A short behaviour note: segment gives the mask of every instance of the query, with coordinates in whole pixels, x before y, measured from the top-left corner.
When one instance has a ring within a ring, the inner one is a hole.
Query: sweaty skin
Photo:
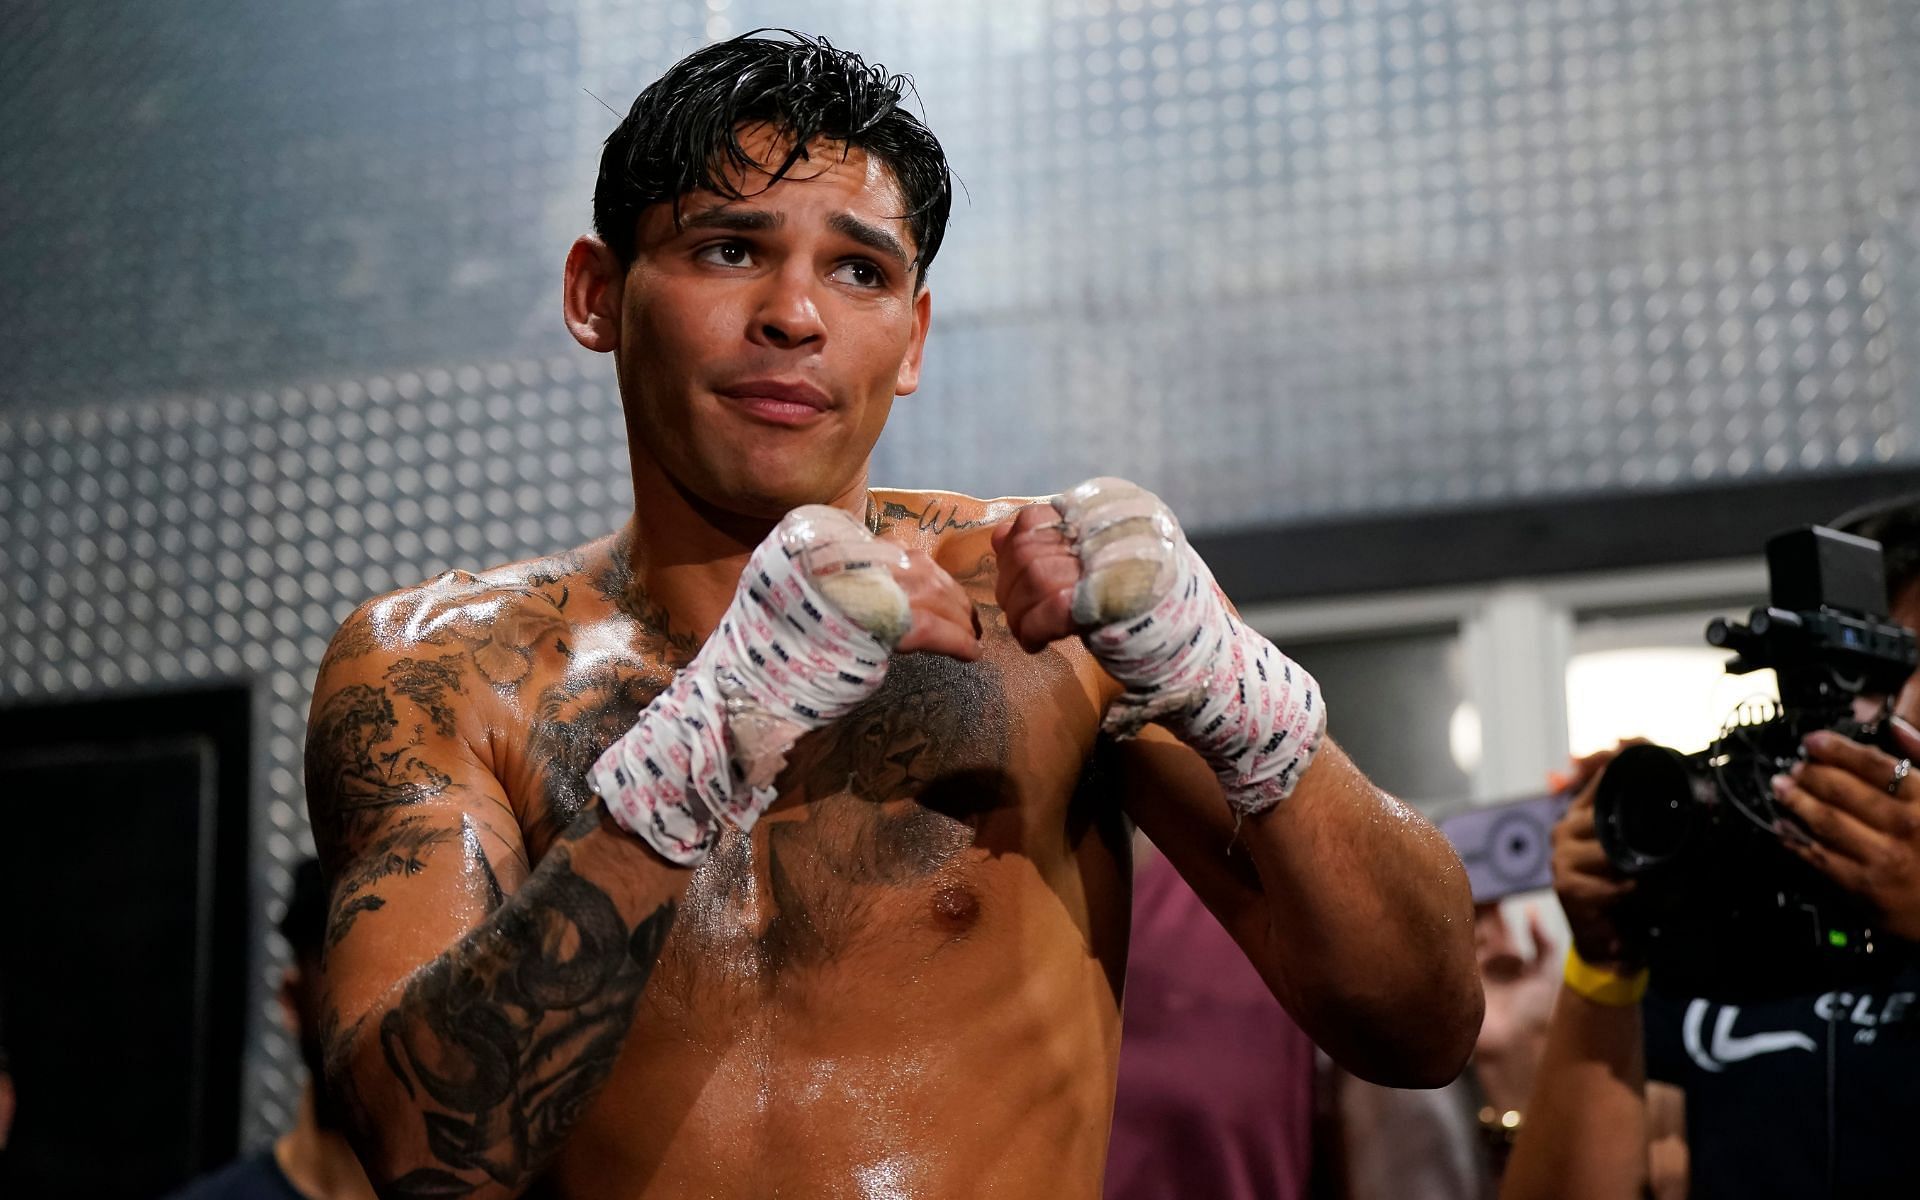
[[[321,664],[309,728],[307,801],[331,896],[323,1029],[329,1078],[356,1119],[355,1146],[384,1194],[396,1196],[760,1197],[1090,1197],[1098,1194],[1113,1091],[1129,903],[1128,816],[1138,823],[1217,915],[1300,1026],[1354,1073],[1395,1086],[1436,1086],[1458,1072],[1480,1019],[1464,872],[1435,830],[1367,782],[1329,740],[1289,799],[1236,828],[1212,769],[1158,726],[1119,746],[1096,735],[1119,687],[1048,613],[1058,562],[1005,531],[1019,502],[866,489],[869,456],[895,398],[914,392],[931,309],[899,186],[883,162],[845,146],[818,144],[799,173],[730,201],[704,191],[642,211],[630,264],[589,236],[572,247],[563,295],[568,328],[584,347],[614,355],[627,422],[635,508],[622,532],[569,553],[474,575],[460,572],[366,603],[347,621]],[[773,806],[748,835],[730,834],[697,870],[674,865],[606,819],[584,776],[719,624],[750,552],[787,511],[831,502],[907,552],[899,581],[915,615],[882,688],[865,706],[794,745]],[[746,138],[761,162],[781,162],[784,143],[764,129]]]
[[[1014,507],[955,496],[877,491],[870,521],[889,540],[928,552],[969,591],[984,624],[984,656],[974,664],[926,653],[897,656],[882,691],[853,716],[799,742],[780,781],[780,800],[748,837],[733,832],[692,876],[614,1067],[547,1172],[554,1194],[586,1196],[1051,1196],[1096,1194],[1112,1104],[1128,917],[1127,840],[1116,776],[1094,754],[1100,714],[1117,688],[1074,640],[1031,656],[1013,641],[995,606],[987,520]],[[316,721],[394,792],[412,788],[403,819],[378,836],[384,850],[336,896],[329,943],[367,941],[433,893],[457,895],[470,923],[512,893],[590,803],[582,773],[696,648],[633,587],[619,535],[564,555],[473,575],[455,572],[365,607],[336,640],[334,670],[386,664]],[[461,760],[498,783],[497,803],[478,816],[455,795],[491,781],[458,778]]]

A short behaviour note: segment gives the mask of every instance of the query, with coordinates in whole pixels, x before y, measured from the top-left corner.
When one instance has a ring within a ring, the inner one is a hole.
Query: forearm
[[[1440,1086],[1455,1077],[1466,1061],[1481,1021],[1482,997],[1473,957],[1471,898],[1462,867],[1442,836],[1412,810],[1373,787],[1334,744],[1326,743],[1294,796],[1243,823],[1241,834],[1261,877],[1264,970],[1302,1024],[1341,1065],[1361,1078],[1390,1086]]]
[[[1637,1200],[1646,1188],[1648,1164],[1642,1017],[1639,1005],[1610,1006],[1596,1003],[1563,986],[1557,999],[1521,1133],[1514,1147],[1500,1193],[1503,1200]]]
[[[613,1067],[691,871],[669,863],[603,818],[596,805],[571,827],[522,886],[479,926],[396,988],[388,1001],[325,1033],[329,1076],[355,1118],[357,1150],[384,1195],[515,1196],[528,1185]]]

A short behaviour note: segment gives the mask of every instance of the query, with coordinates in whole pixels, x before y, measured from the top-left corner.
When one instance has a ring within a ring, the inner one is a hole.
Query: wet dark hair
[[[1876,540],[1882,544],[1889,597],[1896,600],[1920,579],[1920,492],[1876,502],[1853,509],[1832,521],[1830,526],[1844,532]]]
[[[808,145],[819,137],[862,149],[889,165],[908,203],[904,214],[917,247],[916,282],[922,284],[943,238],[951,204],[951,174],[941,146],[927,127],[903,106],[913,81],[818,38],[782,29],[759,29],[692,52],[641,93],[605,144],[594,194],[594,229],[623,264],[630,264],[636,252],[636,221],[643,210],[657,203],[673,202],[677,221],[680,201],[695,190],[708,190],[733,200],[748,196],[728,181],[727,170],[764,173],[769,187],[808,156]],[[740,128],[766,122],[792,140],[785,159],[768,173],[738,143]]]

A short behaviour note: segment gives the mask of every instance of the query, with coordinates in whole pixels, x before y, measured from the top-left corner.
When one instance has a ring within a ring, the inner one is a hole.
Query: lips
[[[807,382],[795,380],[757,379],[739,382],[716,389],[718,394],[749,415],[776,424],[791,425],[808,423],[833,409],[832,401],[825,391]]]

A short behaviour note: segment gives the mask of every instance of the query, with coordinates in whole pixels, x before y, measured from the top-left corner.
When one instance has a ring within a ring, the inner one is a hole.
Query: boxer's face
[[[896,397],[915,390],[930,311],[926,290],[916,289],[912,265],[917,249],[904,219],[906,204],[890,167],[860,150],[815,142],[810,157],[769,189],[760,175],[736,178],[745,200],[698,192],[685,198],[678,229],[669,205],[654,205],[638,221],[637,254],[623,281],[616,360],[632,437],[680,487],[723,511],[773,519],[800,504],[844,499],[864,484],[867,461]],[[763,164],[777,165],[788,143],[762,129],[742,131],[741,144]]]

